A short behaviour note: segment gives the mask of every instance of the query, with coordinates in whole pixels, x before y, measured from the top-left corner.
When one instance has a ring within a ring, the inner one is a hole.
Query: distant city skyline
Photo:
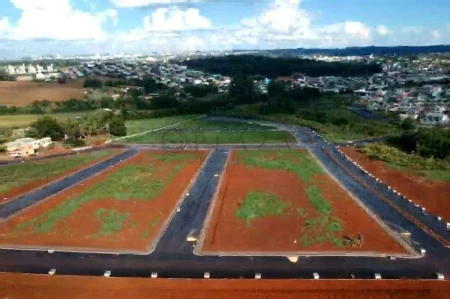
[[[306,0],[150,0],[6,0],[0,3],[0,59],[53,54],[63,55],[109,53],[139,53],[146,54],[154,51],[175,53],[198,50],[264,49],[285,48],[336,48],[373,45],[382,46],[450,44],[450,2],[446,0],[432,0],[425,2],[417,0],[384,0],[376,1],[344,0],[338,1]]]

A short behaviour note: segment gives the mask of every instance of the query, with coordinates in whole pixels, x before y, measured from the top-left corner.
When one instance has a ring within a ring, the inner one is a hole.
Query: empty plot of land
[[[67,100],[71,98],[81,98],[84,90],[83,85],[83,80],[71,80],[64,84],[60,84],[56,82],[30,82],[18,81],[16,82],[0,81],[0,105],[24,106],[30,104],[34,101],[38,100],[61,101]]]
[[[128,135],[131,135],[147,131],[161,128],[167,126],[190,119],[200,116],[201,115],[197,115],[191,114],[193,115],[183,115],[167,117],[136,120],[130,120],[126,122],[127,132]]]
[[[276,127],[251,123],[236,122],[232,121],[218,120],[206,120],[201,119],[197,120],[194,120],[180,124],[175,126],[176,129],[187,130],[210,131],[232,131],[257,130],[261,131],[266,130],[275,130]]]
[[[119,153],[122,150],[100,150],[92,152],[85,153],[39,161],[28,161],[18,164],[0,166],[0,180],[2,183],[0,186],[0,204],[6,203],[16,197],[41,187],[50,182],[64,177],[89,166],[109,158]]]
[[[332,178],[328,176],[309,152],[303,150],[281,151],[233,151],[217,196],[213,205],[211,222],[207,223],[206,234],[200,253],[250,252],[255,253],[312,252],[355,253],[359,252],[406,253],[405,249],[398,243],[373,219]]]
[[[202,132],[186,132],[182,130],[169,130],[163,131],[153,132],[146,134],[125,139],[122,141],[127,143],[148,144],[253,144],[286,143],[295,143],[296,141],[294,137],[290,132],[282,131],[271,131],[251,132],[247,131],[239,132],[216,132],[212,131]]]
[[[79,299],[90,298],[102,299],[129,298],[139,299],[151,297],[161,299],[205,299],[242,298],[249,299],[253,298],[264,299],[354,299],[358,298],[371,299],[400,298],[405,299],[444,299],[446,294],[450,293],[450,281],[432,281],[382,280],[378,281],[358,280],[220,280],[175,280],[136,278],[123,278],[105,279],[101,277],[82,277],[62,275],[58,276],[21,274],[0,274],[3,288],[0,288],[0,298],[26,298],[30,299],[53,298]],[[73,285],[77,285],[76,292]]]
[[[359,164],[366,170],[414,202],[422,206],[435,215],[442,216],[445,220],[450,221],[450,171],[446,170],[439,170],[423,171],[422,173],[393,165],[388,164],[382,161],[372,159],[354,148],[342,148],[343,152]]]
[[[53,196],[41,203],[5,221],[0,228],[0,247],[18,247],[49,248],[66,247],[71,249],[119,251],[147,251],[153,239],[159,235],[160,230],[207,156],[208,151],[187,151],[167,156],[161,151],[144,151],[131,158],[110,168],[104,172],[87,180],[82,183]]]

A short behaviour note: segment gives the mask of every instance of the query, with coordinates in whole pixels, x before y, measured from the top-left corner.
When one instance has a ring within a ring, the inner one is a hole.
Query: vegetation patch
[[[197,117],[200,115],[192,114],[188,114],[186,115],[171,116],[169,117],[155,118],[136,120],[128,120],[126,123],[127,130],[127,134],[130,135],[160,128],[193,118]]]
[[[228,131],[232,131],[237,130],[235,131],[254,130],[272,130],[277,129],[273,126],[261,125],[252,123],[238,122],[231,121],[213,120],[195,120],[187,122],[177,125],[176,128],[178,129],[185,130],[183,129],[190,130],[221,131],[223,130]]]
[[[236,212],[236,217],[245,220],[249,226],[253,220],[261,217],[282,215],[285,209],[289,207],[289,204],[282,201],[275,195],[256,191],[252,191],[248,193],[240,207]]]
[[[305,246],[330,242],[336,246],[343,246],[344,244],[341,235],[343,229],[342,228],[341,220],[337,217],[333,215],[333,210],[330,204],[322,195],[320,191],[317,187],[313,186],[305,190],[307,196],[319,216],[314,218],[309,218],[307,219],[300,239],[303,245]]]
[[[174,178],[177,173],[183,168],[184,164],[182,163],[173,167],[167,175],[162,179],[152,180],[153,176],[164,171],[163,166],[157,167],[150,165],[129,165],[120,169],[108,176],[105,180],[86,190],[82,193],[78,195],[68,199],[57,206],[38,217],[21,223],[15,230],[17,232],[32,227],[36,233],[47,233],[53,230],[57,222],[67,217],[73,213],[84,204],[94,200],[100,200],[106,198],[112,198],[116,200],[123,201],[131,200],[144,201],[152,200],[161,193],[164,189]]]
[[[0,186],[0,193],[5,193],[16,187],[27,184],[32,181],[45,179],[65,172],[82,164],[87,164],[94,160],[106,157],[113,153],[109,150],[104,150],[100,151],[97,151],[64,157],[47,160],[43,162],[35,161],[31,161],[12,165],[8,165],[0,167],[0,180],[2,183]]]
[[[425,158],[415,154],[408,154],[400,150],[395,147],[379,143],[364,146],[358,150],[373,159],[385,162],[388,167],[401,171],[410,173],[415,175],[427,177],[429,180],[448,182],[450,181],[450,162],[446,160],[442,160],[431,158]]]
[[[122,230],[125,222],[129,219],[129,213],[121,213],[116,210],[112,210],[101,208],[96,211],[95,214],[96,218],[101,222],[101,230],[93,236],[98,237],[108,236],[116,233]]]
[[[323,174],[323,170],[321,167],[309,153],[305,151],[287,150],[279,150],[277,151],[239,151],[238,156],[245,164],[251,167],[258,167],[268,169],[277,169],[284,170],[295,173],[302,181],[309,182],[316,175]],[[272,156],[274,158],[268,158]]]
[[[161,211],[158,216],[153,219],[147,229],[142,233],[140,237],[143,239],[149,238],[148,237],[152,229],[156,226],[160,219],[161,214],[162,215]]]
[[[247,131],[241,132],[216,132],[212,131],[202,132],[185,132],[181,130],[168,130],[166,131],[159,131],[132,137],[123,140],[123,142],[129,143],[152,144],[254,144],[277,143],[295,143],[296,141],[294,137],[290,132],[282,131],[271,131],[251,132]]]

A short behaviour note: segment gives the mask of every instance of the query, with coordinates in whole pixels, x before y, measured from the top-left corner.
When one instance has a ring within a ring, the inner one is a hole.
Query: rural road
[[[361,182],[371,184],[375,190],[389,199],[403,211],[412,215],[444,238],[449,239],[448,232],[442,231],[443,224],[435,220],[432,216],[421,213],[405,200],[396,196],[386,188],[367,176],[339,153],[334,145],[327,142],[309,130],[301,127],[270,123],[282,130],[288,130],[294,133],[299,142],[296,147],[309,149],[339,183],[353,194],[373,213],[390,225],[411,232],[411,240],[415,248],[427,250],[423,258],[391,260],[385,257],[301,257],[297,263],[291,263],[284,257],[242,257],[195,256],[192,245],[185,240],[189,234],[199,235],[219,179],[215,174],[220,174],[223,170],[231,145],[213,146],[213,152],[191,188],[187,196],[151,254],[146,255],[77,253],[73,252],[56,252],[51,254],[46,251],[20,250],[0,250],[0,271],[9,272],[46,273],[52,268],[57,268],[57,274],[102,275],[107,270],[112,271],[112,276],[149,277],[152,272],[158,272],[158,277],[179,278],[203,278],[204,272],[211,272],[211,278],[253,278],[256,273],[261,273],[263,278],[311,278],[314,272],[320,273],[321,278],[349,278],[351,274],[358,278],[373,278],[375,273],[380,273],[383,278],[408,278],[412,279],[435,278],[438,272],[448,277],[450,273],[450,251],[439,242],[378,197],[375,192],[365,187]],[[36,191],[27,195],[23,199],[0,214],[3,218],[45,198],[49,193]],[[56,192],[80,181],[83,177],[71,175],[65,183],[53,186],[52,192]],[[132,145],[124,154],[124,159],[132,156],[139,150],[154,147],[146,145]],[[87,171],[86,175],[92,175],[108,167],[105,160],[105,164],[92,166],[97,168]],[[264,145],[263,148],[272,148],[277,145]],[[261,124],[269,124],[266,122],[254,121]],[[116,159],[108,163],[118,163]]]

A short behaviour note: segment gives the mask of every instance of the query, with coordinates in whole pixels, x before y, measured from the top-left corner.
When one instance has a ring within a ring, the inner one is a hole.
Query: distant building
[[[18,157],[22,157],[32,155],[40,148],[44,148],[49,147],[52,143],[51,137],[46,137],[41,139],[28,138],[24,138],[18,139],[12,142],[6,143],[6,147],[7,151],[10,156]]]

